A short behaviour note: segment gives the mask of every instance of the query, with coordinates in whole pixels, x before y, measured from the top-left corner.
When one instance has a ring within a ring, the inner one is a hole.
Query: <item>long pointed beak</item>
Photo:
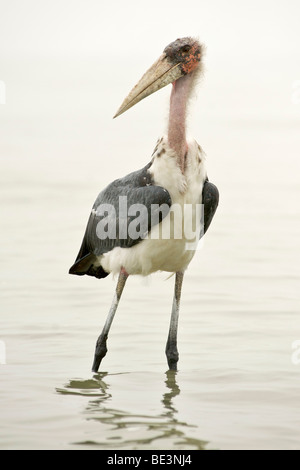
[[[170,83],[175,81],[182,76],[182,72],[180,68],[180,63],[173,65],[167,58],[164,53],[150,68],[142,77],[138,83],[134,87],[125,99],[120,107],[114,117],[115,118],[123,113],[143,99],[157,91]]]

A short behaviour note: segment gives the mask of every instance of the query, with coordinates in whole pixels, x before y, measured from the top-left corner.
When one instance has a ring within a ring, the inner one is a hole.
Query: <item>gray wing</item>
[[[152,184],[151,176],[147,171],[150,165],[146,167],[112,183],[100,193],[95,202],[89,218],[82,244],[75,262],[68,272],[72,274],[82,275],[86,274],[102,279],[108,275],[97,262],[97,257],[111,250],[116,247],[129,248],[142,241],[153,226],[160,222],[168,214],[172,201],[167,189]]]
[[[209,227],[216,211],[219,203],[219,192],[217,187],[207,179],[204,184],[202,192],[202,204],[204,204],[204,229],[201,233],[200,238],[205,234]]]

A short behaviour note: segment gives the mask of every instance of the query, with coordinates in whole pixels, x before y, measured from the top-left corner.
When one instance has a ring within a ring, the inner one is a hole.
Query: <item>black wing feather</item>
[[[217,187],[207,179],[204,184],[202,194],[202,204],[204,204],[204,230],[201,235],[202,236],[205,234],[209,227],[216,211],[219,203],[219,192]]]
[[[96,257],[117,247],[129,248],[140,242],[151,228],[151,223],[155,225],[151,216],[151,205],[156,203],[159,207],[163,204],[167,205],[168,210],[159,218],[154,221],[159,223],[167,214],[172,203],[170,195],[167,190],[159,186],[153,185],[150,174],[147,171],[150,165],[149,163],[145,168],[114,181],[98,195],[89,218],[82,244],[75,262],[68,272],[71,274],[83,275],[85,274],[100,278],[106,277],[108,275],[99,264]],[[131,238],[129,235],[123,238],[118,237],[119,227],[122,223],[125,224],[125,233],[128,234],[128,226],[136,216],[128,216],[124,219],[119,217],[119,197],[126,196],[127,206],[128,208],[135,204],[142,204],[147,210],[147,219],[143,221],[147,229],[143,236]],[[97,226],[104,216],[100,214],[99,207],[104,204],[108,204],[114,207],[115,211],[115,218],[111,221],[116,223],[116,238],[109,237],[102,239],[97,235]]]

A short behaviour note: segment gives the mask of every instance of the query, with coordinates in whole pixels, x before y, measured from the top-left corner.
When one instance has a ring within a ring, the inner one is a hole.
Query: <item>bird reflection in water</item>
[[[101,432],[101,438],[97,432],[95,439],[73,443],[77,445],[91,445],[109,449],[130,449],[134,448],[143,449],[152,448],[204,450],[207,442],[187,435],[188,429],[196,429],[197,425],[189,424],[175,418],[178,411],[172,401],[181,393],[176,378],[177,371],[168,370],[165,381],[168,391],[163,394],[161,402],[164,408],[162,413],[157,415],[145,414],[137,414],[107,407],[112,399],[112,395],[109,391],[110,387],[105,380],[109,375],[104,372],[95,374],[92,380],[71,380],[63,389],[56,389],[57,393],[92,397],[96,398],[89,401],[84,411],[87,420],[97,421],[109,427],[105,433]]]

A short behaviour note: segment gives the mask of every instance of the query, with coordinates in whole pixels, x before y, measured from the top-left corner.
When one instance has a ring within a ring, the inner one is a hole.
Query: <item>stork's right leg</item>
[[[179,355],[177,347],[177,337],[178,323],[180,302],[182,285],[184,274],[184,272],[176,272],[175,287],[173,302],[170,325],[168,338],[165,350],[169,367],[169,370],[177,370],[177,363],[179,359]]]
[[[99,367],[101,362],[103,358],[107,352],[107,347],[106,343],[109,331],[120,300],[126,281],[128,277],[128,273],[122,268],[120,272],[117,284],[116,290],[110,310],[105,324],[103,329],[97,341],[96,346],[95,354],[92,369],[93,372],[98,372]]]

